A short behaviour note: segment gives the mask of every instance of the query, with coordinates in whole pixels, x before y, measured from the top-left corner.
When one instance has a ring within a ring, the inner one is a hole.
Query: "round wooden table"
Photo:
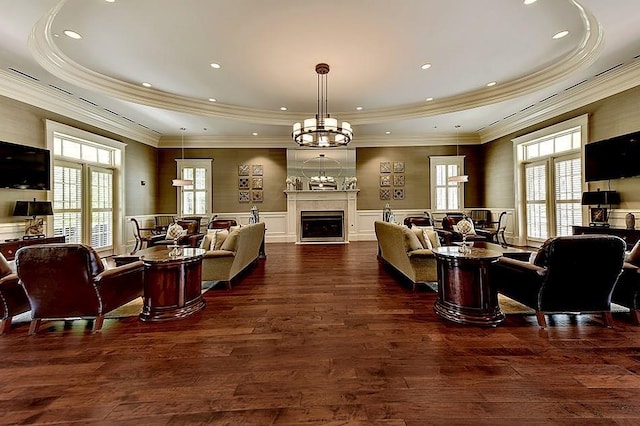
[[[491,284],[489,277],[489,268],[503,253],[482,248],[473,248],[467,253],[460,252],[460,247],[444,246],[433,250],[438,266],[438,297],[434,307],[436,314],[445,319],[463,324],[495,326],[504,320],[504,315],[501,311],[498,302],[497,292]]]
[[[143,321],[158,321],[183,318],[201,310],[205,307],[205,302],[202,296],[201,284],[202,280],[202,260],[205,253],[204,249],[186,247],[158,246],[138,252],[145,268],[144,273],[144,301],[143,310],[139,317]]]

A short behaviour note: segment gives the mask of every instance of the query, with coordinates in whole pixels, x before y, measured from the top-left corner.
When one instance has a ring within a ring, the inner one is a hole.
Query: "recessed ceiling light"
[[[487,84],[488,87],[494,86],[498,83],[495,81],[493,81]]]
[[[70,30],[64,30],[63,33],[70,38],[78,40],[78,39],[82,39],[82,36],[78,33],[74,31]]]
[[[432,65],[430,63],[426,63],[422,65],[421,68],[423,70],[429,69]]]
[[[391,131],[386,131],[385,134],[389,135],[390,133],[391,135]]]
[[[218,101],[214,98],[209,98],[208,100],[211,102],[216,102]]]
[[[143,86],[149,88],[153,86],[151,84],[147,82],[143,82],[142,85]]]
[[[534,3],[538,0],[524,0],[524,4],[527,5],[529,5]]]
[[[253,132],[252,134],[253,136],[257,136],[259,134],[257,132]]]
[[[433,100],[435,98],[432,97],[430,97],[425,100],[428,102],[429,102]]]
[[[555,39],[559,39],[564,37],[568,35],[570,31],[564,30],[555,34],[552,38]]]
[[[357,105],[356,110],[360,111],[364,109],[363,108],[362,106],[358,106]]]
[[[116,1],[114,0],[105,0],[106,2],[113,3]]]
[[[287,107],[285,106],[281,106],[280,109],[282,111],[287,111]]]
[[[220,69],[221,67],[221,65],[217,63],[213,62],[215,63],[211,63],[210,66],[215,69]]]

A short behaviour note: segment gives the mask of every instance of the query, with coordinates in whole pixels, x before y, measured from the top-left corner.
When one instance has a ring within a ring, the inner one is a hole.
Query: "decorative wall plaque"
[[[239,191],[239,202],[242,203],[249,203],[250,201],[250,191]]]
[[[238,180],[238,188],[241,189],[248,189],[250,188],[249,183],[249,177],[239,177]]]
[[[391,186],[391,179],[390,175],[381,175],[380,178],[380,186],[384,187],[389,186]]]
[[[388,161],[384,161],[386,162],[380,162],[380,173],[390,173],[391,171],[391,163]]]
[[[403,174],[394,174],[393,177],[393,185],[396,186],[404,186],[405,179]]]
[[[251,198],[252,202],[263,202],[263,191],[259,190],[252,190],[251,193]]]
[[[263,189],[263,178],[256,178],[255,176],[252,180],[251,189]]]
[[[262,176],[263,174],[263,166],[261,165],[253,165],[252,168],[252,175],[255,176]]]
[[[380,199],[383,200],[390,200],[391,198],[391,189],[387,188],[381,188],[380,191]]]
[[[404,199],[404,188],[394,188],[393,191],[393,199],[397,200],[401,200]]]
[[[393,166],[393,172],[396,173],[404,173],[405,169],[405,165],[404,161],[394,161]]]
[[[250,172],[250,170],[249,165],[243,164],[242,164],[238,166],[238,175],[241,176],[249,176]]]

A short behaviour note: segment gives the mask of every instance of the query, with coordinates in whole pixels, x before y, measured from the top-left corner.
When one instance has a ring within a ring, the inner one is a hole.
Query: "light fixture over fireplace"
[[[330,69],[329,65],[325,63],[316,64],[318,98],[317,99],[317,113],[315,118],[311,118],[305,119],[302,123],[298,122],[293,125],[293,130],[292,137],[297,144],[303,147],[310,147],[321,148],[345,146],[351,141],[353,134],[350,123],[344,121],[338,127],[338,120],[329,116],[328,109],[327,84],[327,75]]]

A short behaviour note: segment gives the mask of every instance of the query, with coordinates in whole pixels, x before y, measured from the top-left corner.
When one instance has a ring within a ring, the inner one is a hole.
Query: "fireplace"
[[[345,242],[344,225],[344,211],[300,211],[300,242]]]

